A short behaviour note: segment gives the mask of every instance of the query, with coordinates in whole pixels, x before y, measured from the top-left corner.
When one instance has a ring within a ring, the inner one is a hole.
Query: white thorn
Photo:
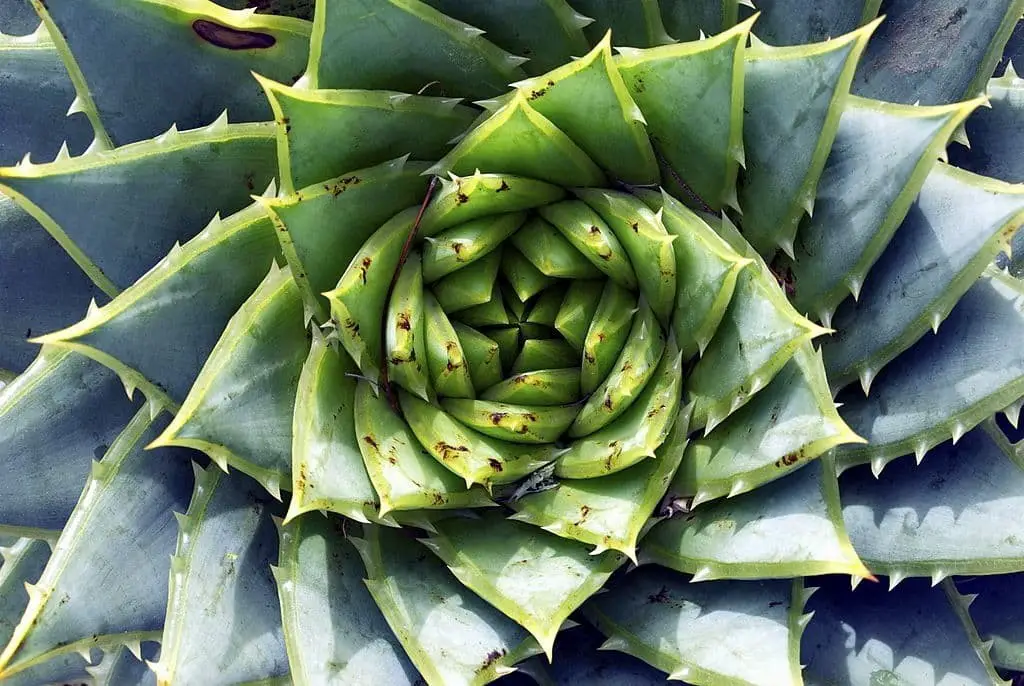
[[[91,318],[98,315],[100,310],[95,298],[92,298],[87,308],[86,319]]]
[[[877,480],[879,478],[887,462],[884,456],[876,456],[871,459],[870,466],[872,473]]]
[[[67,142],[64,141],[61,146],[56,156],[54,162],[59,161],[66,160],[70,158],[70,154],[68,148]]]
[[[136,389],[135,384],[126,377],[122,377],[121,379],[126,393],[129,400],[133,400],[134,393]]]
[[[864,579],[859,576],[851,575],[850,578],[851,586],[851,590],[855,590]]]
[[[820,323],[827,328],[831,328],[831,323],[833,314],[833,310],[825,308],[825,309],[820,310],[818,314]]]
[[[392,94],[388,99],[390,104],[394,105],[399,105],[413,96],[410,94],[402,93]]]
[[[272,178],[264,192],[263,191],[262,197],[268,198],[272,198],[277,195],[277,191],[276,178]],[[217,216],[219,222],[219,212]]]
[[[926,442],[922,440],[915,445],[914,453],[916,462],[919,466],[921,464],[927,452],[928,448]]]
[[[729,492],[728,497],[732,498],[743,493],[747,490],[747,485],[741,478],[733,483],[731,487]]]
[[[860,384],[865,396],[869,395],[870,388],[875,377],[874,371],[870,367],[865,367],[860,371],[859,376]]]
[[[29,167],[33,166],[33,162],[31,160],[31,152],[27,152],[22,158],[15,166],[22,167]]]
[[[1013,428],[1017,429],[1022,409],[1024,406],[1024,398],[1022,398],[1007,407],[1002,411],[1007,420]]]
[[[948,573],[943,570],[934,570],[931,576],[931,585],[934,587],[947,577]]]
[[[853,276],[849,276],[844,281],[845,284],[856,302],[859,298],[861,288],[863,284],[862,280]]]
[[[954,445],[962,438],[966,431],[966,427],[960,422],[956,422],[952,429],[952,442]]]
[[[897,585],[902,582],[906,577],[906,573],[898,571],[893,571],[889,576],[889,591],[894,590]]]
[[[156,138],[156,142],[160,144],[166,144],[171,142],[177,138],[179,134],[176,123],[172,123],[172,124],[167,131]]]
[[[465,24],[463,27],[463,31],[468,37],[472,38],[481,36],[485,34],[485,31],[469,24]]]
[[[801,205],[802,208],[808,217],[813,217],[814,205],[814,201],[815,199],[813,195],[808,195],[802,200]]]
[[[690,506],[691,510],[699,505],[712,499],[711,494],[707,491],[702,489],[697,492],[693,498]]]
[[[705,566],[697,570],[697,571],[692,577],[690,581],[692,583],[697,583],[708,579],[712,576],[712,571],[709,567]]]
[[[76,95],[76,96],[69,107],[67,111],[66,116],[70,116],[74,114],[84,112],[84,102],[81,97]]]
[[[92,660],[90,648],[86,648],[82,647],[76,651],[83,659],[88,665],[92,665]]]
[[[577,12],[573,12],[570,18],[570,23],[576,28],[581,29],[593,23],[595,20]]]
[[[702,41],[707,39],[707,36],[703,30],[704,29],[699,29],[699,37],[698,39]]]
[[[211,124],[206,127],[208,131],[212,132],[228,128],[228,113],[226,107],[222,112]]]
[[[969,149],[972,148],[965,127],[965,123],[961,122],[952,135],[951,140],[953,142],[958,143]]]
[[[670,674],[668,678],[669,680],[678,681],[686,681],[690,678],[691,674],[691,667],[683,666],[678,669]]]
[[[938,312],[934,312],[931,316],[931,327],[934,334],[938,333],[940,325],[942,321],[942,315]]]
[[[794,244],[792,239],[787,238],[783,238],[778,242],[778,246],[790,259],[794,259]]]

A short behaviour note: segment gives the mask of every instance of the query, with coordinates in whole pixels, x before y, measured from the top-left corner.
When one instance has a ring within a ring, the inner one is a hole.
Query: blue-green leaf
[[[1021,133],[1021,123],[1024,119],[1024,82],[1009,68],[1002,77],[990,80],[986,92],[990,107],[979,109],[967,120],[965,130],[970,146],[951,146],[950,161],[955,165],[983,175],[993,177],[1012,183],[1024,183],[1024,137]],[[1024,58],[1019,65],[1024,69]]]
[[[10,36],[23,36],[31,33],[39,24],[39,17],[33,10],[28,0],[14,0],[4,4],[0,10],[0,33],[6,34]]]
[[[956,588],[968,597],[977,596],[969,606],[970,617],[976,625],[981,638],[992,643],[989,655],[993,663],[1000,668],[1018,671],[1024,670],[1024,627],[1021,623],[1018,609],[1024,601],[1022,594],[1024,587],[1024,573],[965,577],[956,580]]]
[[[38,539],[22,538],[0,548],[0,557],[2,561],[0,568],[0,644],[6,645],[12,637],[16,627],[30,600],[25,584],[30,584],[38,581],[51,554],[50,542]]]
[[[736,24],[738,16],[738,0],[659,0],[664,24],[671,36],[680,41],[696,41],[702,34],[711,36],[719,33]]]
[[[584,26],[584,32],[591,44],[597,44],[610,29],[616,45],[623,45],[638,48],[646,48],[673,42],[673,38],[667,34],[663,24],[658,0],[634,0],[630,2],[608,2],[604,0],[572,0],[573,7],[595,21]]]
[[[772,45],[798,45],[821,41],[850,32],[876,16],[882,0],[818,0],[812,4],[801,0],[758,0],[755,7],[760,13],[756,27],[757,37]]]

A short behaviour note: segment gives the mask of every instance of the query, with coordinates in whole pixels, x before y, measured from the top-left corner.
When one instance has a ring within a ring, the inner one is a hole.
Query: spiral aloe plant
[[[1024,84],[1004,56],[1020,60],[1022,0],[759,0],[756,10],[732,0],[316,0],[312,23],[300,18],[312,2],[259,3],[297,17],[229,9],[201,0],[34,0],[0,7],[0,305],[0,684],[225,684],[606,683],[933,685],[998,683],[1023,669],[1024,454],[1015,429],[1024,396],[1024,284],[1019,279],[1024,217]]]

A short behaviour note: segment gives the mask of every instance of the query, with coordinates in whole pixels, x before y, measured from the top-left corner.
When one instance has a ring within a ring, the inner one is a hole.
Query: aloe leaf
[[[486,507],[494,504],[483,489],[477,487],[467,488],[460,478],[440,464],[422,448],[406,422],[392,410],[383,394],[377,394],[369,383],[360,381],[355,393],[355,438],[367,472],[380,500],[380,513],[382,517],[392,511],[424,510]],[[338,472],[339,479],[351,478],[347,472]]]
[[[388,379],[425,400],[429,400],[434,393],[428,377],[424,319],[424,296],[420,253],[412,252],[404,263],[394,283],[384,323]]]
[[[575,248],[604,274],[624,288],[633,290],[637,289],[637,278],[627,253],[616,235],[597,212],[580,200],[569,200],[541,207],[538,211],[542,217],[556,227]]]
[[[582,350],[590,325],[599,305],[603,292],[600,282],[580,280],[575,280],[570,285],[561,303],[553,325],[564,339],[578,351]]]
[[[382,322],[384,317],[391,283],[399,262],[403,246],[414,224],[417,209],[410,208],[393,217],[380,227],[361,245],[344,272],[335,289],[324,294],[331,305],[332,320],[344,348],[366,377],[376,380],[382,367]]]
[[[500,268],[515,300],[514,307],[517,320],[522,318],[525,312],[525,303],[529,300],[555,283],[555,277],[546,275],[531,262],[522,252],[510,246],[502,250]]]
[[[580,393],[580,373],[578,367],[549,370],[541,370],[514,375],[484,390],[480,395],[481,399],[524,405],[563,405],[577,401]]]
[[[483,484],[489,491],[493,484],[511,483],[554,460],[559,451],[552,445],[520,445],[493,438],[466,427],[444,411],[400,390],[399,395],[402,413],[422,447],[439,463],[465,480],[467,488],[475,484]]]
[[[77,652],[73,647],[60,648],[44,661],[27,665],[22,669],[4,676],[4,686],[37,686],[41,684],[59,684],[84,682],[89,683],[90,678],[89,665],[102,661],[103,649],[82,644],[82,653]],[[101,639],[104,647],[112,651],[117,649],[116,638],[106,636]],[[154,639],[159,638],[159,632],[153,632],[149,635]]]
[[[836,136],[818,186],[813,216],[802,219],[794,248],[795,258],[784,265],[792,274],[794,303],[800,312],[810,312],[828,324],[836,307],[851,291],[857,296],[869,272],[902,222],[955,129],[978,105],[979,101],[940,107],[922,107],[890,104],[850,96],[842,114]]]
[[[687,442],[689,412],[692,408],[688,406],[677,411],[667,438],[655,451],[656,459],[643,461],[622,471],[591,479],[561,479],[555,488],[527,495],[509,504],[517,511],[512,519],[538,526],[557,535],[595,546],[595,553],[610,549],[620,551],[636,563],[636,543],[669,485],[682,459]]]
[[[600,166],[621,181],[632,184],[650,184],[658,181],[659,175],[656,159],[645,129],[643,115],[631,97],[612,57],[610,33],[605,35],[592,50],[580,58],[543,75],[513,84],[533,108],[566,134]]]
[[[554,227],[542,218],[536,217],[519,228],[510,241],[540,272],[551,277],[571,279],[591,279],[600,277],[602,273]]]
[[[423,247],[423,269],[424,281],[429,284],[474,262],[500,247],[504,240],[518,231],[526,218],[525,212],[511,212],[493,216],[482,217],[450,228],[434,236],[426,238]]]
[[[672,38],[666,32],[663,24],[658,0],[639,0],[627,3],[607,2],[600,0],[573,0],[573,6],[587,17],[593,18],[594,22],[584,26],[584,32],[591,44],[597,44],[610,29],[617,44],[640,48],[645,48],[673,42]]]
[[[738,0],[659,0],[664,24],[671,36],[680,41],[696,41],[702,34],[709,35],[717,34],[737,23],[738,14]]]
[[[705,437],[694,440],[687,449],[687,455],[669,490],[672,497],[693,499],[690,506],[725,495],[738,495],[785,476],[839,444],[863,441],[846,426],[833,404],[820,354],[805,344],[761,393]]]
[[[15,2],[5,3],[0,12],[0,32],[9,36],[23,36],[31,33],[39,26],[39,19],[28,0],[16,0]]]
[[[816,188],[838,128],[840,115],[858,60],[878,21],[843,36],[823,43],[802,46],[778,48],[761,45],[746,51],[743,135],[746,164],[738,195],[738,207],[742,210],[744,235],[761,255],[770,256],[778,247],[790,254],[802,214],[812,213]]]
[[[447,142],[466,128],[474,119],[475,111],[457,104],[457,99],[429,97],[379,90],[309,90],[260,79],[273,108],[277,126],[277,141],[283,189],[289,192],[349,174],[351,170],[374,165],[386,160],[410,154],[417,159],[436,159],[448,149]],[[338,139],[345,139],[346,145],[332,145]]]
[[[977,627],[980,637],[991,644],[989,656],[995,666],[1005,669],[1019,671],[1024,667],[1024,628],[1020,624],[1016,610],[1021,600],[1022,574],[983,575],[956,579],[956,589],[966,594],[964,600],[971,619]]]
[[[920,455],[952,436],[958,438],[986,418],[1024,396],[1024,349],[1006,343],[1024,337],[1024,313],[1021,306],[1024,287],[1017,279],[992,271],[975,283],[959,302],[937,334],[925,336],[901,356],[901,364],[885,367],[871,386],[871,394],[866,398],[859,389],[848,387],[836,397],[843,404],[841,414],[855,432],[867,439],[868,445],[842,446],[837,449],[837,462],[841,468],[871,461],[877,474],[890,459],[913,452]]]
[[[430,376],[428,385],[436,390],[439,395],[451,398],[472,398],[475,394],[471,372],[471,366],[455,328],[433,295],[426,290],[423,294],[424,307],[423,316],[425,320],[424,329],[426,352],[426,362]]]
[[[52,159],[59,154],[81,154],[92,140],[92,129],[85,117],[67,116],[68,109],[75,98],[75,89],[45,28],[32,32],[39,22],[27,1],[15,0],[4,7],[27,7],[32,20],[32,27],[21,37],[4,36],[5,22],[0,21],[0,73],[5,81],[0,96],[0,164],[15,165],[27,152],[37,156],[37,161]]]
[[[230,466],[252,476],[278,498],[281,485],[291,481],[292,422],[296,391],[301,370],[310,348],[310,342],[302,323],[302,306],[297,287],[288,269],[277,269],[275,265],[261,284],[229,322],[174,419],[154,445],[176,445],[202,450],[224,470]]]
[[[932,576],[933,583],[950,574],[994,574],[1024,571],[1024,530],[1018,530],[1019,494],[1024,481],[1022,467],[1013,461],[1012,450],[979,428],[967,433],[955,446],[948,442],[933,450],[919,466],[907,456],[892,463],[878,480],[865,465],[842,473],[843,516],[853,544],[872,572],[895,576]]]
[[[435,82],[439,90],[449,95],[472,98],[491,97],[504,92],[506,84],[525,75],[519,67],[525,60],[503,50],[481,36],[481,30],[451,18],[418,0],[357,0],[341,3],[317,0],[312,41],[306,78],[314,88],[382,88],[414,93]],[[353,63],[359,63],[360,69],[351,69]]]
[[[361,683],[414,684],[418,675],[375,604],[362,580],[365,571],[356,550],[346,536],[344,519],[306,515],[281,528],[279,564],[274,571],[281,603],[284,635],[293,682],[298,686],[312,686],[329,683]]]
[[[165,422],[151,420],[149,407],[139,411],[112,444],[100,462],[95,463],[79,501],[60,536],[40,579],[26,588],[30,602],[0,657],[0,679],[43,663],[63,648],[90,649],[147,637],[150,641],[163,625],[165,596],[176,529],[173,513],[185,507],[193,481],[187,451],[170,451],[160,455],[143,454],[143,446],[159,432]]]
[[[639,555],[641,563],[652,562],[694,575],[693,580],[786,578],[822,574],[848,574],[864,578],[870,574],[858,557],[845,530],[834,463],[826,458],[812,462],[794,474],[748,493],[706,505],[687,515],[674,517],[656,525],[643,540]]]
[[[557,339],[527,339],[522,345],[519,353],[511,367],[511,373],[516,374],[529,371],[569,367],[578,361],[579,356],[572,346],[563,340]]]
[[[0,309],[4,314],[0,328],[0,367],[19,373],[27,367],[38,352],[38,346],[27,341],[35,335],[71,324],[79,318],[92,299],[105,300],[107,296],[44,229],[12,200],[0,194],[0,232],[4,245],[0,266]]]
[[[500,349],[497,343],[482,333],[471,327],[458,322],[453,322],[453,326],[465,356],[468,367],[475,391],[480,392],[500,382],[503,378],[500,355]]]
[[[861,376],[869,379],[929,330],[935,329],[1024,222],[1024,187],[1007,184],[940,164],[933,169],[905,220],[871,272],[856,302],[848,301],[837,311],[833,321],[838,333],[824,340],[823,352],[831,383],[838,388]]]
[[[588,285],[587,280],[579,279],[572,279],[566,284],[558,284],[544,291],[528,308],[525,320],[528,323],[541,325],[549,329],[554,329],[557,317],[570,286],[576,283],[580,283],[584,286]],[[576,348],[563,339],[561,343],[574,350]]]
[[[514,670],[515,663],[539,652],[540,648],[525,630],[466,588],[447,570],[442,562],[420,547],[403,531],[367,526],[364,539],[352,539],[363,559],[367,574],[366,584],[374,600],[411,660],[429,683],[484,684]]]
[[[802,642],[801,661],[806,665],[804,677],[808,685],[847,684],[851,686],[873,686],[886,683],[909,683],[931,686],[949,683],[977,686],[1002,683],[979,645],[974,644],[959,615],[962,599],[957,595],[953,600],[945,588],[930,588],[926,580],[908,580],[895,590],[888,593],[882,584],[860,584],[854,592],[845,581],[821,579],[814,582],[821,586],[806,605],[814,616],[806,630]],[[900,608],[901,621],[892,621],[892,607]]]
[[[309,46],[310,23],[296,19],[225,10],[208,1],[186,0],[170,4],[155,0],[49,0],[37,7],[80,93],[80,109],[96,121],[116,146],[153,137],[175,124],[183,129],[207,125],[227,109],[233,121],[251,122],[271,119],[271,110],[250,72],[290,83],[302,72]],[[133,64],[133,69],[126,74],[124,64]]]
[[[536,683],[548,686],[570,686],[574,684],[585,683],[591,686],[663,686],[667,675],[633,656],[614,651],[600,650],[603,639],[600,633],[586,625],[580,625],[566,630],[559,634],[552,664],[546,668],[538,664],[538,675],[534,676]]]
[[[511,100],[470,132],[443,158],[428,171],[436,174],[453,173],[460,175],[472,174],[476,170],[487,170],[499,169],[511,174],[526,176],[562,186],[600,186],[605,184],[604,174],[591,158],[567,135],[534,108],[526,96],[517,91]]]
[[[679,194],[718,211],[734,195],[738,165],[743,159],[743,62],[744,48],[752,22],[748,21],[708,40],[636,51],[623,49],[616,63],[630,94],[643,113],[655,149],[668,169],[665,181],[668,186],[678,186]]]
[[[431,291],[445,311],[453,313],[472,307],[482,305],[492,300],[499,269],[502,264],[502,250],[496,250],[467,266],[450,274],[431,285]]]
[[[138,281],[101,308],[91,308],[83,320],[65,329],[40,337],[39,341],[75,351],[91,357],[108,366],[152,397],[166,397],[168,403],[178,403],[184,399],[230,318],[261,282],[269,266],[280,254],[272,223],[265,210],[253,205],[222,220],[216,218],[197,236],[180,248],[176,247]],[[158,341],[151,335],[154,330],[162,331]]]
[[[890,0],[884,8],[886,18],[860,63],[853,85],[854,92],[865,97],[908,104],[916,102],[927,105],[950,103],[980,94],[993,71],[1014,26],[1024,11],[1022,0],[985,0],[969,3],[962,0],[942,0],[936,3],[917,0]],[[952,53],[958,56],[953,62],[947,58]],[[912,45],[921,49],[907,50]]]
[[[978,109],[966,122],[965,135],[971,146],[951,146],[950,161],[955,165],[973,172],[1012,183],[1024,183],[1024,137],[1007,132],[1015,131],[1024,115],[1024,83],[1014,70],[1008,68],[1004,75],[988,82],[986,93],[990,107]],[[1024,68],[1024,58],[1019,65]]]
[[[562,435],[575,418],[577,411],[576,406],[526,406],[481,400],[447,398],[441,401],[442,408],[456,420],[485,435],[514,443],[527,444],[543,444],[552,442]]]
[[[826,40],[852,31],[862,24],[875,18],[882,0],[825,0],[811,5],[797,0],[759,0],[756,8],[761,13],[756,24],[757,37],[772,45],[799,45]]]
[[[428,4],[451,17],[483,30],[490,40],[516,54],[530,57],[522,67],[528,74],[540,74],[563,64],[573,55],[584,55],[590,47],[581,29],[591,21],[580,15],[564,0],[529,0],[512,3],[483,3],[476,0],[424,0]]]
[[[304,189],[292,195],[260,201],[271,213],[287,261],[309,307],[319,309],[324,306],[320,296],[334,287],[359,248],[389,219],[402,210],[421,202],[428,182],[420,175],[427,165],[406,162],[404,157],[366,169],[350,172]]]
[[[20,538],[11,544],[0,548],[2,563],[0,567],[0,644],[7,645],[13,635],[19,620],[31,600],[25,585],[38,581],[51,554],[50,542],[38,539]]]
[[[134,282],[171,249],[173,243],[191,238],[216,212],[231,213],[249,204],[251,195],[267,187],[276,170],[272,130],[269,124],[228,124],[220,120],[206,128],[179,133],[172,129],[166,136],[108,151],[93,151],[80,156],[38,165],[27,164],[0,169],[0,188],[31,214],[79,261],[79,253],[94,264],[91,271],[83,265],[90,277],[110,295]],[[126,233],[124,226],[136,228]]]
[[[442,559],[458,580],[529,631],[551,659],[556,634],[572,612],[602,587],[608,578],[625,561],[626,557],[614,551],[593,556],[581,545],[496,514],[483,516],[483,521],[467,518],[449,518],[436,523],[436,532],[423,542]]]
[[[291,462],[291,499],[286,521],[290,521],[302,513],[314,510],[332,511],[361,522],[377,521],[379,501],[364,467],[357,436],[357,419],[354,414],[357,381],[353,376],[357,369],[348,356],[329,345],[314,327],[311,348],[299,376],[292,423]]]
[[[278,536],[271,516],[280,513],[276,502],[267,499],[257,483],[240,473],[224,474],[213,465],[196,473],[196,487],[186,514],[179,517],[177,548],[171,560],[170,584],[160,660],[153,668],[160,683],[197,683],[231,684],[288,675],[288,669],[279,598],[270,567],[278,558]]]
[[[138,408],[126,398],[121,382],[113,372],[85,357],[47,346],[25,372],[0,392],[0,529],[22,529],[25,536],[62,530],[71,514],[89,474],[91,461],[102,456]]]
[[[471,220],[503,213],[520,211],[545,206],[562,198],[566,192],[561,187],[531,178],[500,174],[485,174],[474,172],[471,176],[455,177],[449,179],[440,178],[441,186],[423,215],[420,226],[423,236],[433,236],[443,230]]]
[[[112,649],[105,654],[99,664],[85,668],[93,681],[94,686],[156,686],[156,674],[148,668],[147,661],[154,661],[159,650],[159,644],[151,641],[140,646],[138,658],[126,645]]]
[[[740,272],[732,299],[713,337],[686,382],[686,390],[696,403],[693,422],[695,428],[705,427],[705,436],[725,418],[745,404],[767,385],[804,344],[827,331],[800,316],[789,302],[769,272],[756,266]]]
[[[699,684],[741,683],[762,686],[801,685],[798,649],[803,622],[801,618],[802,607],[806,594],[800,581],[725,581],[702,584],[689,583],[686,576],[655,566],[645,566],[626,576],[608,592],[597,596],[584,606],[583,613],[608,638],[601,648],[628,653],[669,674],[670,679]]]

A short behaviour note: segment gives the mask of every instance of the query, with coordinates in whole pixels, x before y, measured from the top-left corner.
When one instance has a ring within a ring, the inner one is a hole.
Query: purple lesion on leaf
[[[268,49],[276,44],[276,38],[270,34],[233,28],[207,19],[197,19],[192,24],[193,31],[202,39],[215,46],[230,50]]]

